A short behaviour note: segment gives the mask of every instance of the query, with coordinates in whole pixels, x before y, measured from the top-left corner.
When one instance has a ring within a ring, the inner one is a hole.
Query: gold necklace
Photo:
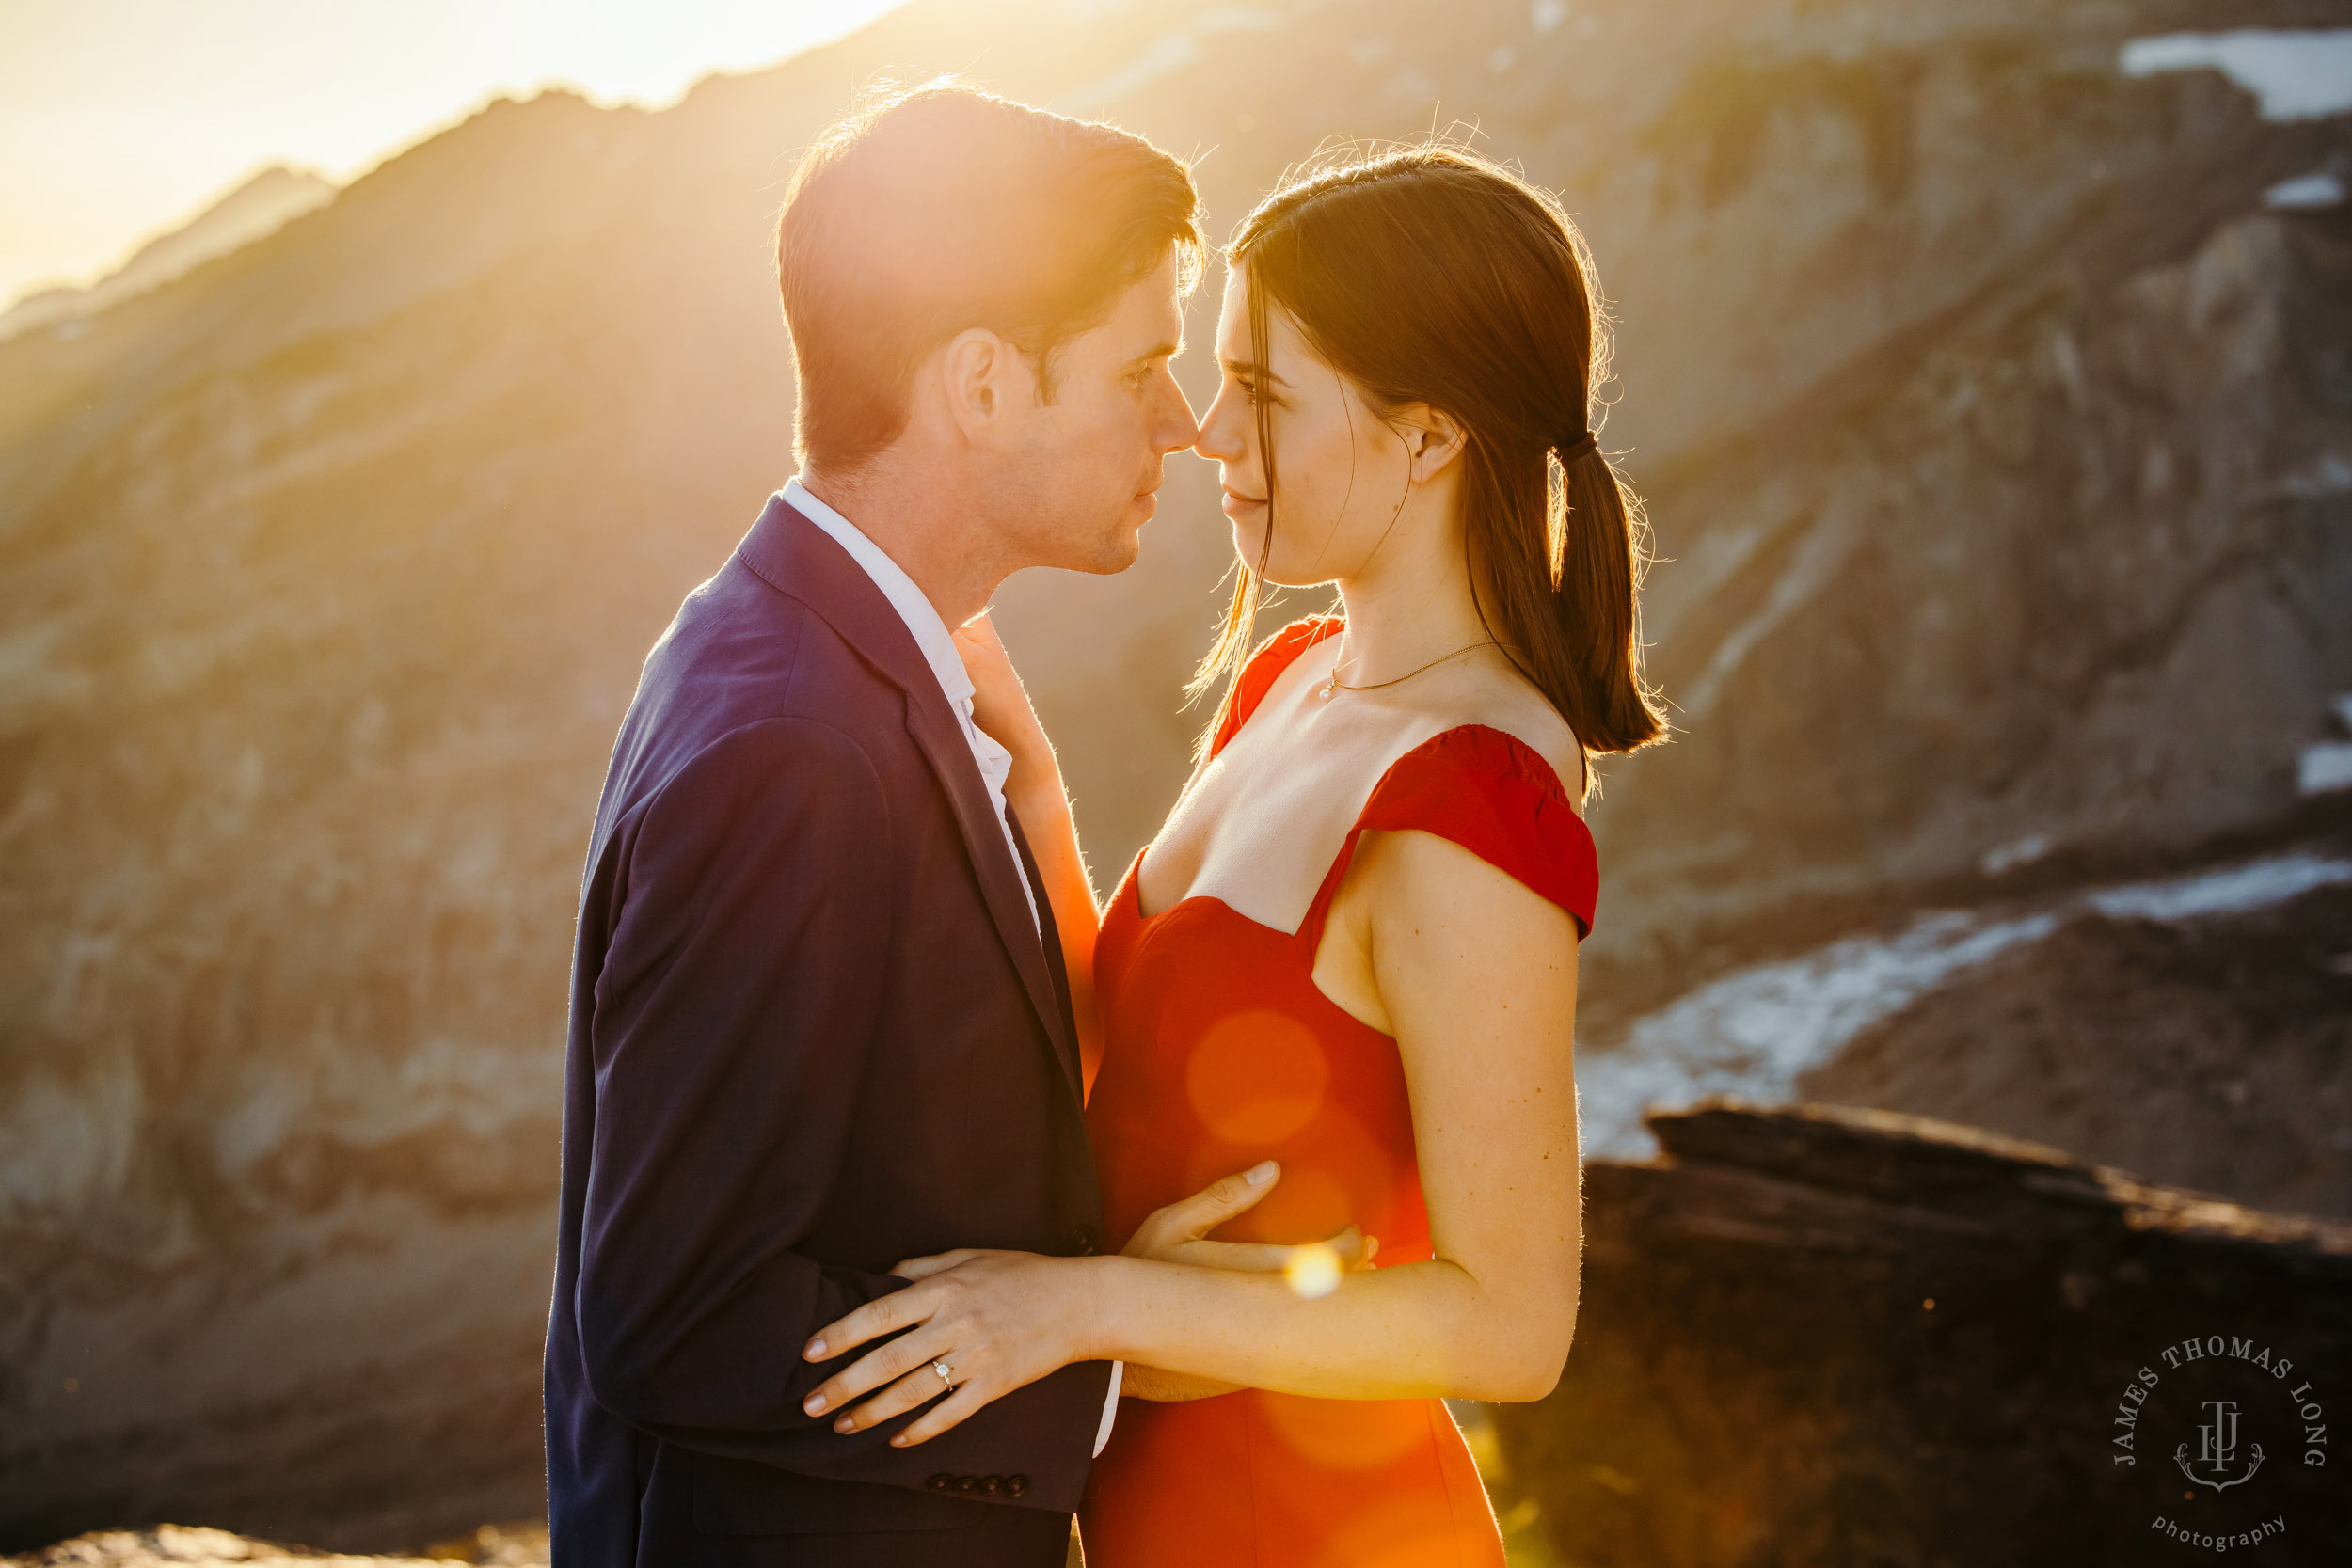
[[[1441,664],[1483,647],[1500,645],[1493,640],[1486,640],[1455,650],[1400,676],[1381,682],[1357,685],[1341,682],[1338,677],[1343,661],[1336,659],[1331,673],[1316,692],[1319,701],[1327,701],[1340,690],[1363,691],[1382,689],[1402,683]]]

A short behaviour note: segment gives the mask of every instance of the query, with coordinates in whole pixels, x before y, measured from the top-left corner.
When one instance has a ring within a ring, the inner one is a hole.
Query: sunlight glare
[[[599,104],[667,105],[710,72],[758,70],[866,24],[898,0],[678,0],[659,8],[614,0],[422,0],[394,8],[322,7],[298,0],[220,0],[196,7],[153,0],[84,0],[72,6],[0,6],[0,305],[40,282],[93,279],[159,230],[176,226],[262,167],[275,162],[320,171],[339,184],[501,95],[527,98],[550,86],[579,91]]]
[[[1342,1281],[1343,1266],[1337,1252],[1327,1244],[1314,1243],[1295,1249],[1284,1270],[1286,1279],[1294,1293],[1305,1300],[1322,1299],[1335,1291]]]

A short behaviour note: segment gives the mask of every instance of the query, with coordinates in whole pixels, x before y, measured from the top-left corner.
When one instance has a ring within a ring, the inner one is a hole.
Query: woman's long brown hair
[[[1474,603],[1490,636],[1567,721],[1587,755],[1629,752],[1664,737],[1662,705],[1644,677],[1637,596],[1648,552],[1640,504],[1587,434],[1594,388],[1608,377],[1610,347],[1588,250],[1574,225],[1552,198],[1496,164],[1457,147],[1434,146],[1324,161],[1290,177],[1243,222],[1224,254],[1246,281],[1254,359],[1263,368],[1273,309],[1289,316],[1316,355],[1354,384],[1375,411],[1421,403],[1448,414],[1466,430],[1462,503]],[[1192,682],[1197,694],[1247,661],[1258,607],[1261,575],[1244,563],[1221,631]],[[1270,420],[1263,401],[1256,415],[1271,546],[1277,482]],[[1217,722],[1235,697],[1229,678]]]

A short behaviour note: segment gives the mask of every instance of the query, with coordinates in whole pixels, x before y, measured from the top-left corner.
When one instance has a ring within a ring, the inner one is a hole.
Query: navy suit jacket
[[[1107,1363],[1078,1363],[996,1402],[946,1434],[905,1450],[885,1443],[911,1417],[845,1438],[800,1403],[841,1361],[812,1367],[800,1353],[817,1327],[905,1283],[883,1273],[901,1259],[971,1245],[1067,1255],[1093,1251],[1101,1224],[1073,1032],[1044,893],[1041,942],[1015,864],[958,721],[904,622],[846,551],[776,496],[719,573],[691,594],[648,658],[615,746],[594,832],[579,920],[566,1063],[558,1262],[545,1375],[549,1506],[559,1565],[712,1560],[711,1541],[789,1536],[791,1563],[872,1560],[882,1532],[962,1530],[939,1544],[1013,1530],[1050,1534],[1079,1500],[1107,1390]]]

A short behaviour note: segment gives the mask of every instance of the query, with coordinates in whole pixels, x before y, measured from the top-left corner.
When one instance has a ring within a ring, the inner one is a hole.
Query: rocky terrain
[[[2215,1190],[2251,1205],[2352,1218],[2352,1119],[2346,1117],[2352,939],[2342,921],[2352,880],[2352,832],[2340,832],[2158,876],[2028,888],[1963,908],[1931,908],[1858,928],[1808,950],[1731,967],[1619,1029],[1588,1032],[1580,1044],[1580,1110],[1586,1154],[1637,1160],[1657,1152],[1643,1113],[1726,1091],[1763,1101],[1824,1101],[1925,1113],[2059,1147],[2165,1183]]]
[[[1771,1110],[1714,1100],[1653,1117],[1660,1160],[1588,1165],[1584,1273],[1576,1341],[1562,1386],[1545,1402],[1494,1407],[1511,1497],[1531,1497],[1561,1561],[1589,1568],[1722,1568],[1762,1563],[2102,1568],[2169,1560],[2190,1537],[2248,1536],[2263,1563],[2340,1563],[2352,1549],[2352,1520],[2327,1416],[2352,1379],[2352,1227],[2272,1215],[2141,1182],[2045,1148],[1927,1118],[1820,1107]],[[2228,1465],[2198,1465],[2209,1399],[2238,1405],[2235,1449]]]
[[[1731,1568],[1759,1562],[1971,1565],[1993,1561],[2083,1568],[2146,1562],[2151,1530],[2253,1538],[2278,1562],[2336,1561],[2352,1544],[2352,1515],[2328,1474],[2328,1404],[2352,1373],[2352,1227],[2262,1213],[1947,1121],[1832,1107],[1767,1109],[1720,1098],[1649,1117],[1661,1158],[1588,1164],[1584,1273],[1576,1347],[1561,1386],[1545,1402],[1490,1410],[1498,1449],[1488,1478],[1527,1559],[1600,1568]],[[422,1560],[537,1567],[548,1561],[545,1529],[485,1528],[426,1547],[422,1559],[324,1555],[207,1529],[167,1528],[90,1534],[1,1562],[10,1568],[421,1568]],[[2237,1402],[2241,1424],[2232,1464],[2199,1464],[2199,1421],[2209,1397]]]
[[[2352,1220],[2352,887],[2339,882],[2249,913],[2177,923],[2083,911],[2041,941],[2006,952],[1903,1008],[1795,1081],[1804,1100],[1931,1115],[2037,1141],[2171,1185],[2228,1194],[2249,1205]]]
[[[429,1546],[422,1557],[371,1557],[316,1553],[305,1548],[249,1539],[214,1528],[165,1526],[151,1529],[93,1532],[28,1555],[0,1559],[9,1568],[425,1568],[426,1563],[469,1563],[508,1568],[545,1568],[549,1560],[548,1532],[543,1526],[481,1527],[474,1532]]]
[[[120,265],[91,286],[58,285],[24,295],[0,313],[0,341],[39,328],[64,325],[69,336],[76,330],[71,324],[172,281],[199,266],[267,236],[294,218],[326,203],[335,196],[335,185],[315,173],[273,165],[245,181],[192,220],[141,246]]]
[[[538,1507],[536,1346],[546,1312],[564,971],[586,821],[643,650],[788,472],[789,372],[762,242],[795,150],[875,72],[965,69],[1004,91],[1123,121],[1200,162],[1218,228],[1326,135],[1410,136],[1460,120],[1564,197],[1587,229],[1623,327],[1607,444],[1647,495],[1661,550],[1648,624],[1680,732],[1673,745],[1612,768],[1596,815],[1608,883],[1585,973],[1596,1075],[1681,999],[1915,918],[2197,866],[2341,831],[2298,795],[2298,765],[2352,684],[2352,239],[2343,206],[2271,206],[2280,182],[2352,174],[2352,118],[2265,119],[2252,93],[2211,71],[2124,74],[2128,40],[2184,28],[2343,25],[2323,0],[1615,0],[1425,8],[1390,0],[1200,9],[1160,0],[1041,8],[925,0],[846,40],[647,115],[556,95],[490,107],[256,241],[98,311],[0,341],[0,1551],[176,1517],[326,1548],[406,1549]],[[2322,1209],[2344,1201],[2325,1092],[2343,1082],[2338,893],[2228,937],[2064,921],[1846,1039],[1807,1095],[1941,1107],[2229,1195]],[[1105,881],[1157,823],[1200,715],[1176,706],[1228,562],[1207,467],[1178,460],[1140,568],[1118,579],[1018,579],[1000,616],[1063,753]],[[2135,1130],[2218,1094],[2230,1111],[2189,1148]],[[2309,958],[2275,1006],[2257,952]],[[2118,1016],[2099,1005],[2159,973],[2175,988]]]

